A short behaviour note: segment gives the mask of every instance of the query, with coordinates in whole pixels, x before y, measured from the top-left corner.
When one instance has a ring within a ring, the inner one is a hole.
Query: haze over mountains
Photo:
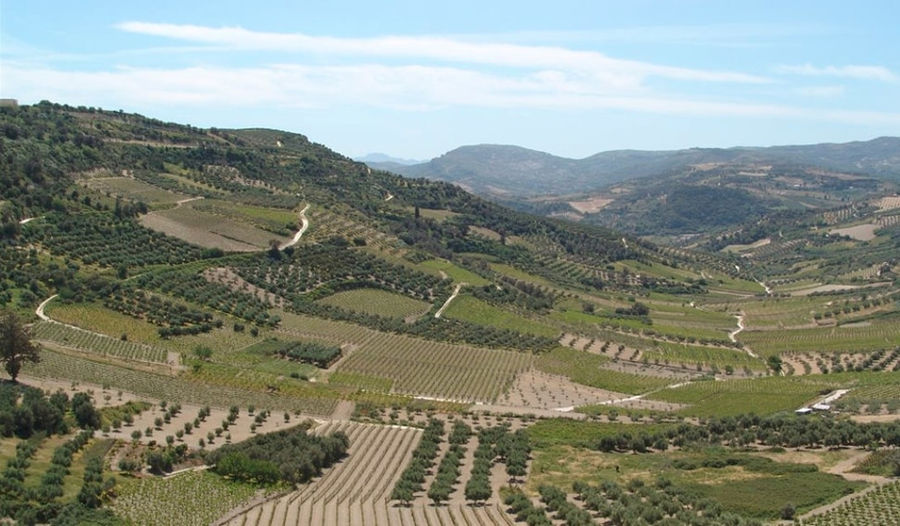
[[[459,147],[427,162],[407,165],[392,159],[386,162],[372,156],[361,160],[374,168],[387,170],[411,177],[423,177],[451,182],[482,195],[503,198],[524,198],[547,194],[556,195],[586,193],[635,178],[674,173],[688,167],[709,163],[748,164],[770,163],[823,168],[827,170],[866,174],[883,179],[897,179],[900,175],[900,137],[882,137],[867,141],[765,147],[697,148],[669,151],[620,150],[601,152],[583,159],[571,159],[516,146],[485,144]]]

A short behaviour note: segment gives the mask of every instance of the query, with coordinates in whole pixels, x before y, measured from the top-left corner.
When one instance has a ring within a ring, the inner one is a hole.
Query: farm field
[[[42,321],[35,325],[33,332],[35,340],[48,342],[87,353],[95,353],[122,359],[163,364],[167,363],[167,354],[165,350],[138,343],[131,342],[104,336],[99,334],[53,322]]]
[[[244,252],[261,250],[268,247],[269,242],[274,239],[281,243],[288,241],[287,236],[281,236],[228,217],[211,213],[194,207],[192,202],[181,206],[161,211],[152,212],[140,218],[141,224],[147,227],[200,246],[210,248],[219,248],[226,251]]]
[[[347,458],[310,483],[293,492],[253,507],[228,521],[227,525],[264,526],[272,523],[338,525],[386,524],[390,522],[388,513],[394,508],[388,506],[388,499],[393,485],[407,462],[421,434],[419,429],[349,423],[330,423],[315,429],[315,433],[322,434],[338,431],[344,431],[350,440]]]
[[[427,341],[396,335],[380,334],[364,342],[339,365],[338,371],[389,379],[393,381],[393,391],[398,393],[468,402],[491,402],[507,389],[517,374],[531,366],[532,358],[529,354],[511,351],[492,350]]]
[[[662,390],[648,396],[652,399],[689,405],[685,409],[679,410],[681,414],[702,416],[719,415],[735,415],[751,411],[757,414],[766,414],[797,409],[814,400],[821,391],[837,388],[842,382],[836,378],[822,375],[801,377],[770,377],[754,379],[691,382],[681,386]]]
[[[520,315],[493,306],[469,295],[462,294],[455,299],[444,313],[445,316],[482,325],[514,330],[521,332],[535,334],[540,336],[557,337],[561,331],[538,321],[526,318]]]
[[[738,335],[738,340],[761,354],[772,355],[788,351],[798,352],[811,351],[828,352],[832,351],[853,352],[871,351],[879,349],[889,349],[900,344],[900,317],[894,316],[875,319],[860,326],[836,326],[819,328],[797,329],[774,331],[745,331]]]
[[[302,398],[287,396],[279,396],[266,390],[266,386],[249,381],[241,385],[217,384],[214,374],[202,379],[198,378],[190,379],[155,373],[87,360],[45,349],[42,353],[42,361],[37,364],[28,364],[23,372],[34,377],[88,382],[99,385],[107,385],[153,399],[174,401],[223,407],[234,405],[244,406],[252,404],[260,408],[295,411],[311,415],[329,416],[337,404],[336,398]]]
[[[321,303],[360,312],[382,316],[405,319],[409,318],[414,319],[424,314],[431,308],[431,304],[399,294],[379,289],[364,288],[339,292],[318,301]]]
[[[824,513],[802,519],[798,522],[805,526],[843,526],[847,525],[872,526],[879,526],[894,523],[900,514],[900,482],[894,482],[873,489],[858,497],[851,499]]]
[[[204,471],[182,473],[168,478],[149,477],[122,480],[118,485],[118,495],[111,508],[116,515],[136,525],[153,526],[180,526],[184,525],[207,526],[232,509],[252,499],[259,490],[254,486],[248,484],[228,481],[221,477]]]
[[[445,260],[435,259],[420,262],[417,266],[423,270],[435,274],[443,273],[450,277],[454,282],[463,283],[474,286],[482,286],[491,283],[481,276]]]
[[[143,201],[152,207],[163,205],[170,205],[190,197],[184,194],[171,191],[154,186],[138,179],[127,177],[93,177],[79,182],[87,187],[104,193],[108,192],[115,196],[133,200]]]

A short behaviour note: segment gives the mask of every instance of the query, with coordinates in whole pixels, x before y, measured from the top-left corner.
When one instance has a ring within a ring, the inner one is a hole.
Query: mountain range
[[[427,162],[415,164],[404,164],[393,160],[381,161],[376,158],[362,159],[371,167],[390,171],[411,177],[422,177],[451,182],[481,195],[505,199],[525,198],[544,195],[565,195],[589,193],[623,181],[644,177],[679,173],[698,165],[721,164],[758,164],[762,163],[821,168],[827,170],[863,174],[882,179],[900,179],[900,137],[881,137],[872,140],[843,143],[762,147],[696,148],[668,151],[617,150],[601,152],[582,159],[571,159],[516,146],[484,144],[459,147]]]

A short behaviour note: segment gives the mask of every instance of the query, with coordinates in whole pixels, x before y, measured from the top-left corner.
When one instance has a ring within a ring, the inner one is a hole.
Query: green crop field
[[[768,355],[791,351],[795,352],[812,351],[828,352],[832,351],[857,352],[892,348],[900,344],[900,316],[878,318],[859,326],[838,326],[817,328],[770,331],[745,331],[738,335],[739,340],[761,354]]]
[[[188,472],[169,478],[148,477],[122,480],[117,487],[118,495],[112,508],[117,515],[135,525],[156,526],[185,526],[189,525],[204,526],[212,523],[230,510],[253,498],[257,491],[255,485],[231,481],[208,472]]]
[[[718,415],[735,415],[750,412],[762,415],[782,411],[791,411],[800,407],[815,399],[820,392],[842,385],[840,380],[824,376],[806,376],[804,377],[769,377],[754,379],[691,382],[676,388],[665,389],[652,394],[650,398],[665,401],[691,405],[680,412],[684,414],[703,416]]]
[[[446,260],[434,259],[422,262],[417,265],[421,270],[437,275],[442,271],[455,282],[460,283],[466,283],[473,286],[480,286],[488,284],[489,281],[475,273],[460,267]]]
[[[535,365],[539,370],[552,374],[565,376],[577,383],[594,387],[620,392],[632,394],[644,393],[651,390],[660,388],[673,382],[673,380],[654,376],[630,374],[603,368],[609,362],[608,358],[582,351],[563,347],[557,347],[550,352],[540,355],[535,361]]]
[[[799,521],[803,526],[879,526],[891,524],[896,524],[897,519],[900,515],[900,480],[876,488],[856,498],[851,499],[824,513]]]
[[[100,177],[83,180],[81,184],[104,193],[108,192],[113,195],[132,200],[145,202],[152,207],[162,205],[172,204],[189,196],[154,186],[138,179],[127,177]]]
[[[389,334],[379,334],[370,339],[339,365],[338,371],[353,373],[392,380],[394,390],[400,393],[457,400],[491,402],[507,389],[517,373],[524,371],[530,366],[532,359],[531,355],[519,352],[484,349],[429,341]]]
[[[561,331],[553,327],[512,312],[496,307],[471,296],[462,294],[455,299],[444,313],[447,317],[489,326],[542,336],[557,337]]]
[[[138,343],[113,338],[87,331],[69,327],[59,323],[42,321],[36,324],[33,329],[33,335],[36,340],[43,341],[84,352],[111,356],[122,359],[161,363],[166,363],[167,354],[165,350]]]
[[[321,303],[364,313],[396,318],[419,317],[432,307],[428,303],[399,294],[380,289],[364,288],[339,292],[320,300]]]

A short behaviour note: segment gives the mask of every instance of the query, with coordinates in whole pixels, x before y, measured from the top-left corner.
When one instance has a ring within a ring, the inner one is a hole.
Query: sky
[[[151,2],[2,0],[0,4],[0,96],[28,104],[43,100],[139,113],[168,121],[218,128],[268,127],[297,132],[352,157],[378,151],[402,158],[429,159],[462,145],[488,143],[518,145],[576,159],[611,149],[664,149],[842,142],[900,134],[900,13],[895,1],[575,1],[330,1],[194,2],[155,0]]]

